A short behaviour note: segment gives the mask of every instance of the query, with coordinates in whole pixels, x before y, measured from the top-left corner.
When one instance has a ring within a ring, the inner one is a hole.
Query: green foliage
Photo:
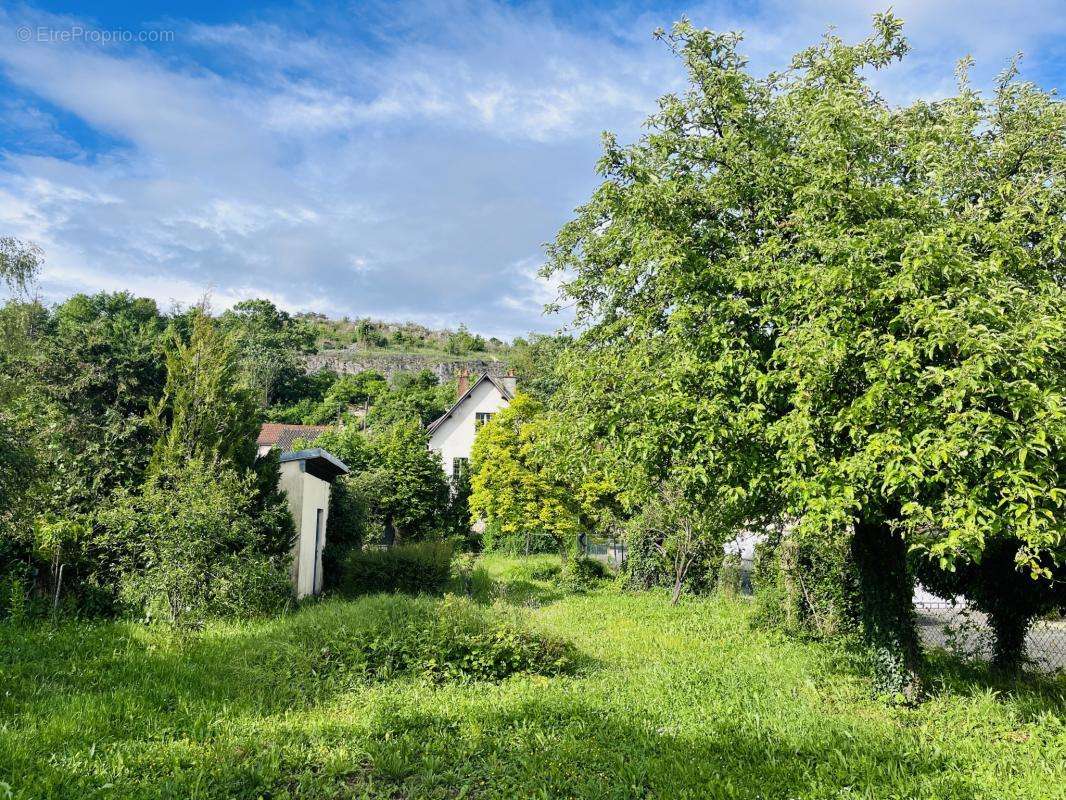
[[[448,505],[449,487],[437,454],[429,450],[427,433],[421,425],[412,419],[376,431],[370,440],[373,456],[368,468],[349,479],[351,484],[365,499],[374,522],[383,529],[385,544],[440,537],[442,518]]]
[[[447,348],[457,333],[453,331],[431,329],[413,322],[394,322],[376,321],[368,318],[354,319],[329,319],[322,314],[306,313],[297,316],[315,330],[317,345],[323,349],[339,349],[346,353],[354,348],[367,352],[415,354],[437,357],[482,353],[506,354],[510,346],[494,337],[488,339],[468,331],[464,324],[460,329],[465,335],[456,340],[452,352]]]
[[[736,596],[742,593],[744,588],[744,581],[741,555],[737,553],[728,553],[722,561],[718,576],[717,585],[718,590],[728,596]]]
[[[202,631],[182,636],[134,624],[0,625],[0,776],[16,797],[72,800],[110,793],[132,800],[163,798],[303,797],[454,798],[476,785],[485,800],[540,797],[598,800],[608,797],[700,798],[716,791],[724,798],[996,798],[1057,799],[1066,776],[1061,750],[1063,708],[1061,679],[999,678],[994,672],[936,660],[937,697],[915,709],[873,702],[869,682],[844,649],[749,629],[750,604],[719,597],[693,597],[672,608],[660,593],[593,592],[560,597],[517,615],[502,604],[489,609],[398,595],[316,603],[272,620],[209,622]],[[534,655],[522,671],[490,685],[516,661],[493,656],[500,627],[564,647],[570,666]],[[508,595],[508,572],[522,562],[495,556],[482,561]]]
[[[357,617],[348,608],[340,613],[334,611],[332,620],[323,613],[302,620],[291,630],[291,646],[298,655],[295,676],[312,696],[369,682],[415,676],[436,683],[482,681],[498,681],[516,674],[553,675],[573,670],[575,653],[566,643],[528,630],[516,616],[499,611],[488,611],[467,600],[450,596],[439,602],[398,597],[374,597],[362,601],[355,607],[363,612]]]
[[[1063,353],[1066,348],[1066,296],[1062,288],[1066,153],[1066,104],[1006,70],[989,98],[974,91],[961,69],[956,96],[892,109],[869,84],[870,75],[907,53],[898,18],[882,13],[870,38],[851,46],[833,34],[794,57],[791,69],[759,79],[748,73],[737,35],[698,30],[685,21],[663,36],[689,72],[688,90],[663,97],[641,140],[626,148],[607,135],[600,165],[605,181],[555,239],[547,272],[564,276],[563,300],[574,304],[582,336],[569,355],[561,404],[608,458],[621,461],[626,481],[656,479],[681,461],[686,495],[766,518],[786,511],[808,533],[889,525],[945,563],[978,558],[987,542],[1000,537],[1020,540],[1019,560],[1035,567],[1063,541]],[[898,609],[881,606],[887,617],[872,623],[871,633],[909,622]],[[880,586],[860,587],[871,611]],[[913,639],[913,632],[897,631],[888,647]],[[894,562],[886,572],[906,582],[907,572]],[[897,558],[887,539],[875,548]]]
[[[319,424],[310,420],[318,419],[321,415],[321,407],[329,390],[338,379],[337,373],[329,369],[321,369],[313,373],[300,373],[286,386],[282,397],[277,399],[278,404],[265,409],[265,417],[270,421],[297,424]]]
[[[334,481],[331,493],[331,509],[327,527],[327,545],[323,555],[327,586],[337,577],[349,552],[361,548],[364,543],[376,544],[427,539],[450,538],[449,486],[438,459],[429,449],[425,430],[413,421],[363,435],[353,424],[327,431],[311,442],[297,440],[295,448],[322,447],[339,458],[351,469],[351,474]]]
[[[1034,620],[1053,612],[1066,613],[1066,567],[1061,560],[1047,559],[1038,565],[1038,576],[1034,577],[1018,564],[1018,552],[1022,547],[1022,542],[998,539],[987,544],[979,562],[956,563],[951,570],[940,568],[937,562],[921,555],[914,559],[918,578],[924,587],[943,597],[965,596],[976,609],[987,615],[993,634],[992,651],[993,663],[1006,670],[1015,671],[1024,663],[1026,634]]]
[[[857,580],[848,537],[840,534],[818,538],[804,537],[795,531],[785,532],[780,526],[768,532],[767,538],[756,546],[753,568],[753,583],[758,611],[756,617],[757,624],[772,626],[794,635],[814,638],[849,637],[856,633],[859,625],[859,613],[856,607],[858,592]]]
[[[445,348],[447,352],[456,355],[462,355],[471,352],[480,352],[486,349],[485,340],[479,335],[472,335],[468,330],[464,324],[460,324],[458,330],[449,336],[446,343]]]
[[[261,418],[254,394],[242,385],[239,360],[231,338],[203,310],[194,310],[191,316],[190,329],[187,342],[172,326],[166,357],[167,377],[162,396],[151,407],[151,422],[158,437],[152,458],[153,469],[165,470],[172,465],[194,460],[223,467],[246,469],[252,465],[256,454],[255,442]]]
[[[555,576],[555,580],[560,587],[566,591],[580,593],[596,587],[607,577],[607,569],[601,562],[591,558],[578,556],[567,560],[561,567]]]
[[[501,570],[501,576],[508,581],[552,581],[561,573],[562,565],[558,558],[552,558],[545,555],[507,559],[506,567]]]
[[[153,300],[122,293],[94,295],[75,295],[57,307],[44,329],[39,330],[35,356],[26,366],[27,391],[23,413],[32,413],[35,419],[33,440],[45,478],[46,508],[58,515],[91,515],[115,487],[139,483],[150,458],[154,435],[146,417],[163,389],[166,375],[162,345],[165,323]]]
[[[733,529],[730,520],[724,519],[715,506],[694,506],[677,486],[668,484],[660,487],[625,525],[625,538],[627,549],[626,580],[630,587],[646,589],[658,585],[671,587],[675,604],[684,589],[699,594],[715,589],[719,570],[724,556],[723,546]]]
[[[278,401],[291,400],[300,383],[303,372],[300,356],[313,349],[314,331],[308,324],[277,308],[270,300],[254,299],[239,302],[220,316],[219,325],[232,336],[245,382],[251,388],[261,407],[267,407]]]
[[[442,414],[455,401],[455,384],[441,384],[435,374],[426,368],[416,373],[397,372],[393,377],[387,393],[379,394],[367,420],[369,427],[380,428],[417,419],[422,425],[427,425]]]
[[[452,591],[462,594],[480,603],[490,603],[495,599],[497,592],[497,585],[486,568],[478,563],[477,557],[470,553],[458,553],[453,561],[453,568]]]
[[[372,402],[376,403],[388,390],[388,386],[383,376],[375,370],[365,370],[353,375],[344,375],[338,378],[328,390],[321,401],[307,411],[301,421],[305,424],[325,424],[334,422],[354,408],[365,408]]]
[[[392,547],[351,551],[343,562],[338,589],[341,594],[348,596],[381,592],[402,592],[410,594],[431,594],[443,592],[450,578],[453,550],[450,544],[442,542],[423,542]]]
[[[551,452],[537,446],[544,437],[548,420],[539,401],[519,392],[507,407],[498,413],[478,431],[471,453],[471,491],[469,504],[472,517],[484,519],[486,525],[485,548],[532,554],[552,546],[563,555],[575,547],[581,528],[580,512],[571,493],[555,479],[547,464]]]
[[[10,290],[18,294],[23,294],[34,281],[40,270],[43,259],[43,252],[37,245],[11,237],[0,237],[0,281],[4,282]]]
[[[0,346],[0,426],[6,444],[0,446],[2,506],[0,518],[0,575],[11,573],[27,587],[29,612],[76,607],[79,612],[94,613],[109,611],[110,564],[95,550],[91,535],[56,541],[51,532],[91,528],[94,513],[117,486],[134,484],[142,479],[151,452],[152,432],[144,417],[163,384],[161,337],[165,324],[153,301],[123,293],[95,295],[75,295],[50,312],[36,303],[10,303],[2,310]]]
[[[166,462],[136,492],[120,488],[98,518],[104,532],[100,544],[110,552],[119,576],[119,592],[124,603],[133,610],[151,617],[161,616],[176,624],[187,624],[210,615],[274,610],[284,604],[291,593],[288,573],[294,530],[287,506],[280,497],[258,509],[257,475],[238,472],[201,457],[176,465]]]
[[[527,338],[516,338],[508,355],[508,362],[515,373],[518,385],[522,387],[523,392],[546,404],[558,390],[564,379],[559,372],[562,361],[562,356],[572,342],[572,338],[567,335],[532,334]]]

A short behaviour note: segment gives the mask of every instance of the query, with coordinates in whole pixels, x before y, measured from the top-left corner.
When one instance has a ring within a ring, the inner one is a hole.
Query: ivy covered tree
[[[868,85],[869,71],[884,69],[908,51],[898,18],[877,15],[873,36],[853,46],[832,35],[794,57],[790,69],[760,79],[748,73],[737,35],[698,30],[684,20],[662,36],[682,60],[689,77],[688,91],[663,97],[641,140],[625,148],[608,135],[600,165],[605,181],[552,244],[547,273],[558,275],[585,331],[575,349],[563,395],[575,415],[637,474],[654,475],[681,459],[705,479],[718,499],[749,502],[753,513],[797,517],[796,537],[849,546],[859,589],[854,607],[887,689],[912,698],[919,690],[920,650],[913,619],[908,549],[916,549],[943,568],[979,560],[992,541],[1016,540],[1015,569],[1039,573],[1063,548],[1064,347],[1066,336],[1062,243],[1066,229],[1066,112],[1061,101],[1006,70],[989,98],[970,87],[963,64],[956,96],[895,109]]]

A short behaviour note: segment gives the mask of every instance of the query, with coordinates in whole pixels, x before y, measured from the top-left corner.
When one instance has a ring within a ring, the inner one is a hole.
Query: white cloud
[[[314,36],[279,15],[216,26],[175,21],[177,45],[151,50],[130,46],[20,45],[3,37],[19,23],[69,25],[72,20],[30,10],[0,12],[0,70],[19,95],[0,104],[11,142],[0,163],[0,230],[39,241],[47,251],[46,288],[55,296],[78,289],[129,289],[167,301],[193,302],[212,285],[217,306],[255,295],[272,297],[287,308],[408,319],[454,327],[461,321],[486,334],[511,335],[558,324],[539,315],[557,289],[536,277],[537,251],[593,188],[600,130],[611,129],[632,140],[658,95],[682,85],[679,65],[649,33],[675,15],[615,8],[588,20],[562,21],[541,5],[428,2],[360,11],[360,18],[324,13]],[[876,76],[877,86],[896,101],[950,92],[952,63],[973,52],[985,82],[1017,48],[1035,51],[1027,63],[1038,68],[1062,57],[1063,16],[1046,0],[1015,8],[1006,4],[895,2],[916,48],[904,64]],[[748,32],[744,47],[758,71],[782,66],[793,51],[815,40],[831,21],[850,39],[866,34],[876,3],[773,2],[757,6],[717,2],[690,10],[695,23]],[[72,138],[59,117],[75,118],[104,143]]]

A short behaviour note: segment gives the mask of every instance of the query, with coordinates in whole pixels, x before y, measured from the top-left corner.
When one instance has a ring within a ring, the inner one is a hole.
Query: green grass
[[[396,601],[381,598],[317,604],[280,619],[240,624],[213,624],[200,633],[180,636],[131,624],[69,624],[28,629],[0,625],[0,778],[17,798],[168,797],[581,798],[1061,798],[1066,781],[1066,685],[1061,678],[998,686],[985,672],[940,659],[932,667],[933,696],[917,709],[890,707],[871,698],[870,683],[849,654],[830,646],[784,640],[749,628],[750,608],[741,600],[689,598],[673,609],[662,594],[623,595],[608,587],[582,595],[561,595],[551,582],[528,578],[529,568],[498,557],[483,562],[496,579],[497,606],[480,612],[463,603],[464,627],[493,639],[496,621],[572,643],[578,655],[573,669],[486,681],[469,674],[423,674],[424,649],[396,670],[327,671],[322,651],[371,653],[394,627],[435,629],[436,600]],[[409,601],[421,622],[387,619]]]

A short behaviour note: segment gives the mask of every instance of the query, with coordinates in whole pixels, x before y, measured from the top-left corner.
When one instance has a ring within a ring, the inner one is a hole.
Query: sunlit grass
[[[933,668],[934,695],[918,709],[893,708],[874,700],[862,670],[845,651],[750,630],[748,606],[741,600],[686,598],[674,609],[661,594],[624,595],[609,587],[580,596],[562,596],[550,582],[528,578],[529,567],[498,556],[484,563],[501,587],[500,613],[578,648],[579,667],[556,676],[521,674],[493,682],[451,681],[411,673],[340,681],[315,673],[321,662],[306,652],[327,642],[361,642],[367,615],[385,613],[377,600],[323,603],[277,620],[221,624],[184,637],[131,624],[73,624],[29,630],[0,625],[0,778],[17,798],[155,797],[608,798],[892,798],[1056,798],[1066,783],[1066,686],[1061,678],[1008,687],[991,683],[984,672],[943,661]],[[521,581],[523,592],[507,592],[510,581]]]

